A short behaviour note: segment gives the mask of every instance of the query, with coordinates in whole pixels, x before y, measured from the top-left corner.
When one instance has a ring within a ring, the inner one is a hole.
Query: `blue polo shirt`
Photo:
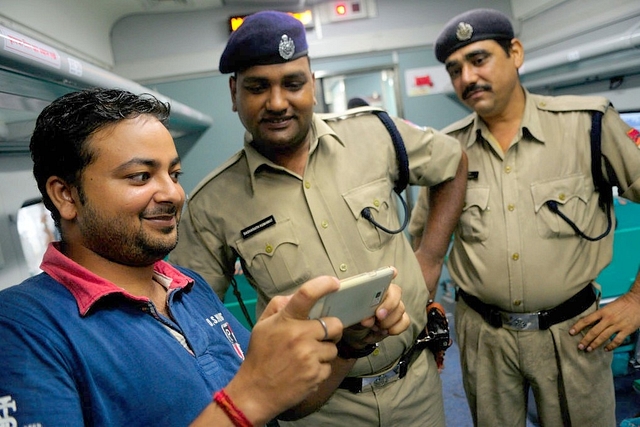
[[[244,358],[250,334],[228,311],[203,279],[194,272],[160,261],[154,266],[155,278],[168,288],[168,305],[171,319],[158,315],[149,299],[134,296],[85,269],[64,256],[53,243],[46,252],[41,268],[45,272],[0,292],[0,425],[39,426],[187,426],[211,401],[213,392],[225,386],[235,374]],[[181,335],[187,343],[180,343]]]

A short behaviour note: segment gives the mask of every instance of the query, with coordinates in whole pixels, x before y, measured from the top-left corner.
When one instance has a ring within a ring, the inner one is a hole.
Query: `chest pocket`
[[[344,199],[352,213],[356,221],[358,232],[366,248],[373,251],[378,250],[394,237],[393,235],[380,230],[371,224],[368,220],[363,217],[361,213],[364,208],[369,208],[376,222],[388,229],[397,229],[399,226],[398,214],[391,203],[392,191],[391,187],[387,179],[383,178],[349,191],[343,195]]]
[[[465,202],[459,222],[459,231],[462,239],[469,242],[479,242],[487,240],[489,236],[489,197],[490,193],[488,185],[485,187],[468,187],[466,191]]]
[[[238,252],[245,261],[249,272],[256,282],[268,289],[264,290],[267,294],[280,293],[294,289],[302,283],[310,279],[311,273],[309,266],[303,251],[299,250],[300,241],[295,232],[291,219],[279,220],[276,225],[263,230],[247,239],[242,239],[236,242]],[[271,287],[272,291],[267,290]]]
[[[535,212],[537,231],[542,238],[553,238],[575,236],[575,231],[555,213],[544,204],[548,201],[556,201],[559,211],[569,218],[581,229],[586,229],[589,217],[588,212],[589,195],[584,181],[589,179],[582,174],[577,174],[548,181],[533,183],[531,189]]]

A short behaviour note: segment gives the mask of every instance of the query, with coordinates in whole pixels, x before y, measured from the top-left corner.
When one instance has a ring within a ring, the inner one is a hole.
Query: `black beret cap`
[[[219,69],[220,73],[230,73],[240,71],[256,65],[267,65],[287,62],[307,55],[308,49],[304,25],[297,19],[286,13],[274,11],[263,11],[248,16],[239,28],[232,33],[220,58]]]
[[[450,20],[445,26],[437,38],[435,45],[435,54],[438,61],[444,63],[449,56],[457,50],[467,45],[478,41],[491,39],[496,40],[510,40],[514,38],[514,33],[512,25],[508,17],[504,14],[495,10],[489,9],[476,9],[462,13]]]

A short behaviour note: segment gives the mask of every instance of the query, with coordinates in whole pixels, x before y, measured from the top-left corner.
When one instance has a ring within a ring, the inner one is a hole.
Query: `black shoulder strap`
[[[252,319],[244,302],[240,291],[237,283],[233,275],[230,280],[230,284],[232,285],[233,289],[233,293],[236,298],[238,302],[242,312],[250,328],[253,328],[254,324]]]
[[[606,211],[606,207],[613,202],[612,187],[604,178],[602,172],[601,158],[602,156],[601,144],[602,122],[603,113],[599,111],[594,111],[592,114],[592,124],[590,133],[591,149],[591,170],[594,183],[595,189],[599,194],[599,204],[602,209]]]
[[[399,194],[407,187],[409,180],[409,165],[408,158],[402,137],[387,112],[379,110],[372,111],[383,123],[390,135],[394,145],[399,170],[398,174],[398,178],[395,184],[394,191]]]
[[[363,208],[361,215],[371,223],[375,227],[389,234],[397,234],[403,231],[407,226],[409,218],[409,209],[407,204],[401,194],[407,186],[409,181],[409,167],[408,156],[401,136],[397,128],[386,111],[376,110],[372,112],[381,120],[391,137],[394,147],[398,164],[398,177],[395,183],[394,189],[402,204],[404,211],[404,218],[403,223],[398,229],[394,230],[389,229],[380,224],[374,219],[373,215],[368,207]]]
[[[569,218],[560,210],[557,203],[553,200],[548,200],[546,204],[548,208],[566,222],[575,232],[579,236],[587,240],[592,242],[601,240],[609,234],[612,228],[612,210],[613,200],[612,187],[604,178],[602,172],[602,155],[601,144],[602,122],[603,113],[595,110],[592,114],[592,124],[590,133],[591,155],[591,171],[595,189],[599,194],[599,205],[603,210],[607,216],[607,228],[603,233],[595,237],[587,235]]]

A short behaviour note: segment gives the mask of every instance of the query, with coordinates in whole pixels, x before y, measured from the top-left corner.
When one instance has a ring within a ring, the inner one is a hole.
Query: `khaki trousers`
[[[600,427],[615,426],[615,394],[611,364],[613,355],[600,347],[589,354],[576,348],[583,335],[571,337],[567,331],[579,319],[596,310],[596,303],[579,316],[540,331],[515,331],[490,326],[479,314],[469,307],[461,299],[456,303],[455,328],[460,350],[463,383],[475,425],[482,427],[524,427],[526,423],[527,400],[529,388],[533,391],[541,424],[545,427],[571,426],[588,427]]]
[[[340,388],[319,411],[295,422],[279,422],[281,427],[324,427],[328,426],[347,427],[445,427],[445,421],[441,382],[433,354],[427,349],[412,364],[406,376],[379,388],[355,394]]]

